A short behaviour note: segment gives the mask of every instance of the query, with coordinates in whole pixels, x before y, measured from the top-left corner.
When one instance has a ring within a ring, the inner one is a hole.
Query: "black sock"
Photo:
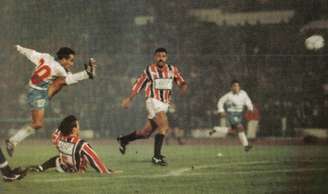
[[[154,150],[154,156],[156,157],[160,157],[161,155],[161,151],[163,143],[163,140],[165,136],[161,134],[157,134],[155,135]]]
[[[124,136],[121,138],[123,143],[125,144],[129,144],[128,143],[137,139],[139,139],[136,133],[136,131],[133,131],[133,132],[129,134]]]
[[[42,169],[42,171],[44,171],[50,168],[52,168],[56,167],[56,159],[60,156],[55,156],[51,158],[45,162],[41,165]]]
[[[0,168],[0,170],[2,174],[2,175],[9,176],[11,172],[11,167],[10,169],[9,165],[4,166],[6,167]]]

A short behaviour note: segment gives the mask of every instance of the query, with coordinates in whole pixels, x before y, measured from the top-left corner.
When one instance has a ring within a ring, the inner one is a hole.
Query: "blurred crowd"
[[[130,88],[135,79],[152,60],[152,52],[158,47],[166,47],[169,52],[169,62],[179,66],[190,86],[189,94],[183,98],[176,94],[173,100],[177,110],[172,114],[173,120],[172,125],[188,130],[195,128],[209,128],[218,124],[216,105],[219,97],[228,91],[232,79],[240,79],[242,88],[246,90],[253,101],[258,106],[261,116],[259,134],[265,136],[294,135],[296,128],[311,127],[328,127],[326,120],[328,113],[328,74],[326,48],[316,52],[304,49],[305,34],[300,34],[299,30],[309,19],[303,10],[296,10],[296,16],[289,23],[265,24],[230,26],[226,24],[219,26],[214,23],[199,21],[195,18],[188,16],[188,10],[194,7],[207,7],[193,0],[191,5],[186,2],[174,1],[170,3],[163,1],[156,2],[144,0],[136,2],[121,1],[71,2],[70,9],[58,9],[59,3],[30,1],[21,5],[22,8],[15,6],[19,1],[13,1],[2,10],[7,16],[0,19],[1,22],[15,20],[15,25],[6,27],[0,34],[3,50],[0,54],[3,75],[0,84],[0,122],[1,129],[13,128],[27,121],[28,109],[25,102],[28,78],[34,67],[24,58],[18,55],[12,46],[17,43],[44,52],[55,53],[60,46],[70,46],[78,52],[77,64],[82,64],[91,56],[98,60],[98,76],[96,80],[67,89],[55,97],[47,114],[47,131],[51,131],[57,124],[57,119],[69,114],[74,114],[79,117],[83,128],[96,130],[99,136],[114,136],[142,126],[145,113],[142,94],[136,99],[130,111],[120,109],[120,100],[130,93]],[[134,18],[139,15],[153,15],[154,21],[138,27],[134,22]],[[35,23],[41,17],[53,20],[41,22],[42,26]],[[276,4],[267,9],[283,9],[284,5]],[[256,10],[258,5],[245,5],[245,11],[249,7]],[[83,65],[76,65],[75,70],[80,70]],[[60,19],[60,15],[66,15],[68,19]],[[166,10],[171,10],[171,14],[167,14]],[[49,6],[54,11],[48,12]],[[12,33],[5,33],[11,29]],[[286,7],[290,10],[293,6]]]

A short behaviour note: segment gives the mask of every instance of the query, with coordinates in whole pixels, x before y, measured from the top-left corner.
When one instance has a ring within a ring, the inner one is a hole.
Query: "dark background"
[[[27,83],[35,66],[13,48],[17,44],[43,52],[54,54],[60,46],[71,46],[78,54],[74,72],[83,69],[82,64],[90,57],[95,57],[98,62],[98,77],[93,81],[87,81],[65,89],[53,99],[47,113],[45,135],[54,129],[61,118],[68,114],[74,114],[80,118],[83,129],[94,129],[98,136],[114,136],[143,126],[146,118],[143,93],[136,98],[130,110],[124,110],[119,106],[122,98],[128,95],[135,79],[152,60],[152,52],[158,47],[166,47],[169,52],[169,63],[178,65],[190,86],[189,94],[184,97],[174,95],[174,102],[178,108],[172,116],[172,125],[181,127],[188,131],[194,128],[210,128],[218,124],[218,118],[215,112],[218,98],[228,91],[231,79],[239,79],[253,101],[259,108],[261,113],[260,128],[260,136],[281,136],[281,117],[287,117],[287,135],[294,136],[295,128],[314,127],[327,127],[328,92],[323,89],[324,84],[328,84],[327,47],[317,51],[307,51],[304,46],[304,39],[312,33],[320,34],[328,39],[326,30],[311,30],[300,32],[301,28],[309,22],[328,18],[328,1],[292,0],[273,1],[269,0],[226,1],[205,0],[207,1],[163,0],[156,1],[144,0],[133,1],[123,0],[72,0],[68,1],[32,0],[25,1],[11,0],[0,0],[0,15],[0,70],[1,74],[0,89],[0,133],[6,135],[9,129],[19,127],[29,121],[29,109],[25,100],[28,87]],[[196,9],[219,9],[225,13],[248,13],[270,11],[292,10],[294,14],[290,20],[269,24],[258,22],[254,24],[248,23],[246,18],[244,24],[232,25],[225,23],[219,25],[213,22],[203,21],[189,13]],[[143,25],[136,25],[136,16],[150,16],[154,20]]]

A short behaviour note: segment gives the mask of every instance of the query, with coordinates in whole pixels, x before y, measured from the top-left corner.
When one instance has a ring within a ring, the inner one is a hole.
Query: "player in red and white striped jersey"
[[[142,74],[138,78],[133,86],[129,97],[125,98],[122,102],[123,108],[128,108],[133,98],[144,88],[146,100],[146,106],[148,113],[148,119],[144,128],[143,129],[134,131],[127,135],[118,137],[117,139],[120,145],[120,150],[123,155],[126,150],[126,146],[128,143],[137,139],[141,139],[148,138],[156,129],[159,133],[155,135],[155,141],[154,154],[152,161],[154,164],[163,165],[167,164],[162,155],[161,156],[161,151],[163,140],[169,129],[169,125],[166,113],[168,109],[172,94],[173,84],[174,83],[181,89],[181,93],[185,94],[187,90],[187,84],[178,68],[174,65],[167,64],[167,51],[163,48],[157,48],[154,53],[154,64],[148,65]]]
[[[79,129],[80,131],[79,123],[75,116],[71,115],[63,120],[58,128],[52,135],[52,142],[56,147],[60,154],[51,158],[45,162],[41,165],[35,166],[31,166],[30,169],[42,172],[50,168],[56,167],[56,170],[60,172],[85,172],[89,163],[96,171],[102,174],[112,174],[112,171],[106,167],[104,163],[97,154],[92,148],[89,143],[79,137]]]

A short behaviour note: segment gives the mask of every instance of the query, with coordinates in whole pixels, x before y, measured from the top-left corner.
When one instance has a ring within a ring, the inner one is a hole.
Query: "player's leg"
[[[154,131],[156,130],[157,126],[155,122],[151,119],[148,119],[143,129],[137,130],[134,131],[124,136],[119,136],[117,139],[118,142],[120,146],[119,149],[122,154],[125,154],[126,150],[126,146],[130,143],[129,142],[139,139],[142,139],[149,138]]]
[[[56,166],[56,161],[58,157],[59,159],[59,156],[55,156],[51,158],[44,162],[43,164],[39,165],[34,165],[30,166],[27,168],[29,171],[36,172],[43,172],[47,170],[48,169],[57,167]]]
[[[235,128],[236,128],[238,132],[238,136],[241,143],[244,147],[244,149],[246,152],[250,150],[253,147],[250,145],[249,144],[247,137],[245,133],[245,129],[241,123],[240,123],[236,125],[235,124]]]
[[[47,90],[39,90],[31,88],[30,88],[27,96],[27,100],[30,107],[32,111],[31,110],[32,118],[32,123],[23,127],[19,129],[17,133],[8,139],[6,141],[7,149],[9,156],[12,156],[16,145],[29,136],[35,133],[35,131],[43,127],[43,123],[45,111],[45,109],[48,105],[49,101],[48,92]]]
[[[169,127],[168,119],[166,113],[167,112],[161,111],[163,112],[158,112],[156,115],[155,120],[158,127],[157,130],[158,130],[158,134],[155,135],[154,150],[154,155],[152,159],[152,163],[160,165],[165,166],[167,165],[167,163],[163,158],[162,154],[161,153],[163,142],[164,139],[166,134],[168,133]]]
[[[238,135],[238,137],[246,152],[250,150],[252,147],[249,143],[245,133],[245,129],[243,125],[242,126],[243,120],[243,114],[240,112],[231,112],[229,113],[228,114],[228,120],[230,124],[233,131],[237,131]]]
[[[22,170],[20,169],[22,168],[17,168],[13,170],[11,170],[1,149],[0,147],[0,169],[2,176],[4,180],[4,181],[8,181],[8,182],[21,179],[22,178],[26,175],[26,172]]]
[[[18,132],[8,139],[6,140],[7,150],[9,156],[12,156],[16,145],[18,144],[26,138],[31,135],[35,133],[35,131],[42,128],[43,127],[44,117],[45,112],[44,109],[35,109],[33,110],[32,111],[32,123],[29,125],[24,126],[18,130]]]
[[[54,96],[66,85],[65,78],[61,77],[60,77],[56,79],[55,79],[52,84],[51,83],[48,89],[48,94],[50,100],[53,96]]]

